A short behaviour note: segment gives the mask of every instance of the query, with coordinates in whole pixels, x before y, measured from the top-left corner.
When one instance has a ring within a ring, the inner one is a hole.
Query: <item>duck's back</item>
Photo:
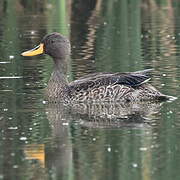
[[[150,77],[147,73],[151,70],[144,70],[146,71],[141,71],[130,73],[99,73],[91,74],[70,83],[69,86],[69,93],[70,101],[105,101],[132,101],[153,100],[157,100],[164,99],[167,97],[161,93],[151,85],[147,83],[150,79]]]

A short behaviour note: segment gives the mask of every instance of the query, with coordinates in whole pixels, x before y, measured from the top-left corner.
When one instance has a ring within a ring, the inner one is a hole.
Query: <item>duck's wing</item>
[[[96,77],[113,76],[112,75],[120,74],[118,75],[125,74],[136,74],[137,76],[137,74],[141,75],[145,75],[150,77],[150,74],[149,73],[154,70],[152,69],[148,69],[144,70],[133,72],[118,73],[107,72],[103,72],[93,73],[86,75],[85,74],[82,78],[81,76],[78,80],[75,81],[77,81],[89,78]]]
[[[145,83],[151,79],[147,72],[152,71],[150,70],[143,70],[145,71],[140,71],[129,73],[98,73],[90,74],[78,80],[74,81],[69,84],[70,88],[75,89],[83,90],[101,87],[101,86],[114,85],[118,85],[116,84],[132,87],[136,87],[140,85]]]

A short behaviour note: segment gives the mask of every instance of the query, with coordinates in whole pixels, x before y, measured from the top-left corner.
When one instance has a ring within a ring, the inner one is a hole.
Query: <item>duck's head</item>
[[[33,56],[41,54],[47,54],[51,56],[54,60],[59,59],[66,59],[66,58],[70,53],[70,43],[68,39],[62,35],[56,32],[49,34],[44,37],[41,42],[38,46],[30,50],[26,51],[21,54],[23,56]]]

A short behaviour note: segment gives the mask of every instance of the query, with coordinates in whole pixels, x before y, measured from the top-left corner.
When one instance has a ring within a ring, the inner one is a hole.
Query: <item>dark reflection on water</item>
[[[79,104],[69,107],[60,104],[58,105],[47,105],[46,110],[48,119],[52,128],[53,142],[56,148],[55,159],[51,157],[50,162],[57,167],[61,166],[61,171],[58,172],[59,175],[64,173],[67,174],[69,169],[66,168],[73,168],[73,170],[75,179],[85,179],[88,174],[88,179],[96,177],[101,179],[106,168],[108,168],[110,172],[109,177],[119,178],[118,174],[111,172],[109,165],[113,165],[114,170],[119,169],[119,164],[123,158],[128,161],[127,165],[132,168],[137,166],[141,167],[140,162],[133,157],[129,158],[126,154],[121,156],[123,146],[127,146],[124,152],[130,151],[134,144],[136,148],[140,148],[139,153],[143,151],[147,151],[150,147],[140,143],[139,141],[144,141],[144,136],[151,139],[150,135],[152,130],[153,122],[152,117],[155,117],[161,104],[148,104],[108,104]],[[140,146],[135,145],[137,142],[141,144]],[[121,158],[119,160],[115,159],[119,157]],[[147,107],[149,111],[146,111]]]
[[[75,79],[91,72],[106,71],[133,71],[148,68],[154,68],[153,80],[150,82],[164,93],[179,97],[180,66],[179,61],[180,40],[179,1],[172,1],[120,1],[91,1],[56,1],[50,2],[38,0],[30,3],[26,1],[0,1],[0,82],[0,179],[84,179],[173,179],[179,179],[180,173],[178,169],[180,160],[178,155],[180,150],[179,140],[180,136],[179,108],[180,104],[179,99],[173,102],[159,103],[113,104],[104,103],[100,104],[75,104],[70,107],[60,104],[56,105],[44,104],[43,90],[47,83],[52,66],[52,61],[47,56],[41,56],[30,58],[20,58],[20,53],[26,49],[34,47],[47,32],[58,31],[70,37],[72,44],[72,52],[68,75],[69,79]]]

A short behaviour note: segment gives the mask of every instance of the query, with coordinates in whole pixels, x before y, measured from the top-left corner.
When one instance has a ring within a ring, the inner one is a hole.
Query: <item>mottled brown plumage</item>
[[[147,82],[150,80],[150,76],[147,74],[152,70],[147,70],[135,72],[123,73],[98,73],[90,74],[81,78],[78,80],[69,83],[66,78],[66,62],[68,57],[70,53],[70,44],[67,38],[58,33],[53,33],[44,37],[41,43],[44,53],[49,55],[53,58],[54,62],[54,67],[53,72],[49,81],[46,93],[49,102],[66,102],[71,103],[75,102],[96,101],[119,101],[123,102],[130,101],[158,100],[165,100],[169,98],[169,96],[164,95],[151,85]],[[29,52],[32,55],[33,50],[21,54],[27,57]],[[36,55],[39,53],[36,51]],[[35,47],[35,51],[37,50]],[[42,48],[41,51],[42,54]]]

